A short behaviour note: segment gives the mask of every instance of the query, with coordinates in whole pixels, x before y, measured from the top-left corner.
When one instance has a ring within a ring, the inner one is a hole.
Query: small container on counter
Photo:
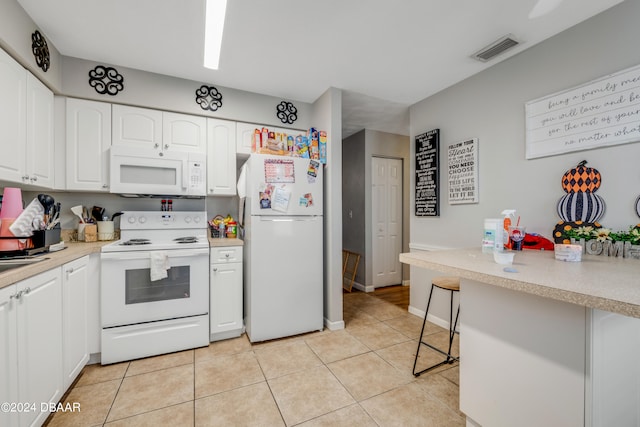
[[[225,238],[226,236],[226,228],[224,223],[220,223],[218,227],[219,227],[219,238]]]
[[[236,238],[237,236],[237,223],[234,221],[232,221],[227,224],[226,232],[226,236],[229,238]]]

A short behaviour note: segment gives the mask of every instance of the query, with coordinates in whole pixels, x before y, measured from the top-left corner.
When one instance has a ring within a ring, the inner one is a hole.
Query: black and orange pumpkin
[[[559,201],[557,207],[557,212],[561,219],[566,222],[580,221],[589,223],[598,221],[603,215],[605,211],[605,201],[598,195],[594,194],[600,186],[602,178],[600,173],[597,169],[586,166],[587,161],[583,160],[576,167],[571,169],[564,173],[562,180],[562,187],[566,193]]]
[[[562,187],[566,193],[578,193],[576,192],[591,193],[597,191],[601,184],[601,174],[597,169],[586,166],[587,161],[583,159],[576,167],[571,169],[564,174],[562,178]]]
[[[594,193],[599,189],[602,179],[600,172],[596,169],[586,166],[587,161],[583,160],[576,167],[569,170],[564,173],[561,184],[563,189],[567,194],[561,197],[557,205],[557,212],[562,220],[556,226],[554,230],[554,242],[559,243],[567,243],[569,239],[565,232],[577,226],[600,226],[597,222],[605,213],[605,203],[602,197]]]

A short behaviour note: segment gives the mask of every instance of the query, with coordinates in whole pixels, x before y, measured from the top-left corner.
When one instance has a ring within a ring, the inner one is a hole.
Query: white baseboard
[[[345,329],[345,325],[344,320],[336,321],[334,322],[330,321],[326,318],[324,318],[324,324],[326,328],[332,331],[337,330]]]
[[[450,328],[450,324],[448,320],[442,319],[431,314],[429,314],[427,318],[428,321],[436,325],[448,330]],[[424,320],[425,313],[424,311],[409,305],[408,312],[417,316]],[[460,321],[458,321],[457,330],[455,331],[459,333],[460,327]]]
[[[408,279],[406,279],[402,281],[402,286],[410,286],[410,280]]]

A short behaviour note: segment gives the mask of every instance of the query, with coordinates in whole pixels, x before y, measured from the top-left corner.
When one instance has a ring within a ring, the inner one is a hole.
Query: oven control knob
[[[195,216],[194,218],[194,222],[197,223],[199,223],[201,219],[199,216]]]
[[[135,223],[136,219],[135,217],[131,216],[132,217],[128,217],[128,222],[132,224]]]
[[[190,223],[191,221],[191,217],[189,216],[185,216],[184,220],[186,223]]]
[[[139,223],[144,224],[146,221],[146,217],[142,216],[138,218]]]

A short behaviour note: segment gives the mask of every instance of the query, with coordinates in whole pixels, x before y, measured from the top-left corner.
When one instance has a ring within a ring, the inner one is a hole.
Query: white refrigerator
[[[251,342],[258,342],[323,329],[323,165],[316,160],[255,154],[251,156],[242,167],[238,183],[238,193],[240,197],[240,222],[244,232],[244,316],[246,331]]]

